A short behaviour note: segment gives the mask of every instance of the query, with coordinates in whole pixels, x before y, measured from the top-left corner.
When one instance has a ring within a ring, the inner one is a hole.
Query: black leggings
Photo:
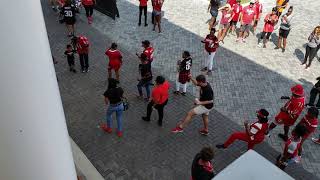
[[[318,47],[317,49],[317,47],[313,48],[312,48],[307,45],[306,47],[306,51],[304,59],[304,63],[305,61],[306,63],[308,58],[309,60],[308,66],[312,65],[311,64],[311,63],[316,55]]]
[[[261,34],[261,35],[260,39],[264,39],[266,35],[266,39],[269,40],[270,37],[272,33],[273,32],[264,32],[264,30]]]
[[[157,109],[159,117],[158,121],[160,125],[161,123],[162,125],[163,116],[164,106],[167,104],[168,100],[167,100],[162,104],[158,104],[154,106],[155,109]],[[150,119],[152,111],[152,106],[153,108],[154,103],[152,100],[151,103],[150,101],[147,107],[147,119]]]
[[[89,66],[88,58],[88,54],[79,54],[81,69],[82,70],[87,70]]]
[[[87,5],[89,6],[84,6],[86,12],[86,16],[89,17],[91,17],[93,13],[93,5]]]
[[[144,11],[145,23],[146,25],[147,23],[147,6],[139,6],[139,24],[141,24],[141,21],[142,11]]]
[[[314,105],[315,100],[318,95],[319,95],[320,91],[318,89],[314,88],[312,88],[312,90],[310,92],[310,99],[308,104],[310,105]],[[320,96],[317,102],[316,107],[320,107]]]

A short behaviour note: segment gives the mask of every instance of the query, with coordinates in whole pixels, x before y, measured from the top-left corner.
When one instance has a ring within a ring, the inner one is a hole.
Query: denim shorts
[[[212,10],[210,10],[210,15],[211,13],[212,17],[215,17],[215,19],[218,15],[218,11]]]
[[[153,12],[152,12],[154,16],[157,16],[161,15],[161,11],[157,11],[153,10]]]

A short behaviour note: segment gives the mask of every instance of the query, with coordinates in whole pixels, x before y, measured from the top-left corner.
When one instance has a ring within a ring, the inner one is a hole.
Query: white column
[[[45,26],[40,1],[36,0],[1,0],[0,23],[1,21],[0,36],[0,143],[0,180],[76,180],[76,174],[62,105],[53,65]]]

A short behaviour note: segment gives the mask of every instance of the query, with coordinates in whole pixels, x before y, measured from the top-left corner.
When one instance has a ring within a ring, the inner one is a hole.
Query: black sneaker
[[[277,45],[274,49],[280,49]]]
[[[161,128],[162,126],[162,122],[160,121],[158,121],[158,124]]]
[[[288,136],[286,136],[283,134],[279,133],[278,136],[280,138],[284,141],[287,141],[288,140]]]
[[[186,92],[182,92],[181,94],[182,96],[186,96]]]
[[[181,93],[179,91],[175,91],[173,92],[175,95],[179,95]]]
[[[216,147],[218,149],[225,149],[224,144],[217,144]]]
[[[285,51],[284,47],[283,49],[282,47],[282,53],[286,52]]]
[[[151,120],[146,117],[142,117],[142,120],[149,122]]]
[[[146,27],[149,25],[147,24],[143,25]]]
[[[74,68],[72,71],[73,73],[77,73],[77,72]]]

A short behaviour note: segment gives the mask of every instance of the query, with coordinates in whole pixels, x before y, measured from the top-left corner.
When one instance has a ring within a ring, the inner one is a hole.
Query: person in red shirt
[[[94,5],[97,2],[94,0],[81,0],[81,2],[83,5],[85,9],[87,18],[88,20],[88,24],[91,24],[93,21],[93,17],[92,17]]]
[[[142,11],[144,11],[145,25],[146,26],[148,26],[147,21],[147,4],[148,0],[139,0],[140,4],[139,5],[139,21],[138,25],[141,26],[141,21]]]
[[[214,151],[212,147],[205,147],[199,152],[201,153],[196,154],[192,163],[191,172],[191,180],[211,180],[215,175],[214,168],[212,162],[211,162],[214,157]]]
[[[254,6],[256,11],[256,15],[255,20],[253,26],[253,33],[255,33],[258,23],[260,20],[262,13],[263,6],[262,5],[259,1],[260,0],[255,0],[255,2]]]
[[[301,161],[302,140],[302,138],[306,132],[306,128],[303,126],[297,125],[293,131],[294,134],[296,134],[286,141],[284,149],[282,154],[279,155],[276,159],[276,167],[277,165],[280,169],[284,170],[288,165],[298,163]]]
[[[269,113],[268,111],[264,109],[260,109],[257,113],[257,119],[259,119],[255,122],[250,124],[246,121],[244,124],[245,128],[245,132],[236,132],[231,135],[223,144],[219,144],[215,146],[220,149],[225,149],[232,144],[235,140],[239,140],[244,141],[248,143],[248,150],[253,149],[255,145],[260,143],[264,141],[266,131],[268,130],[268,117]]]
[[[288,139],[288,134],[290,126],[294,124],[301,113],[304,107],[305,103],[305,99],[303,86],[299,84],[298,84],[290,88],[292,89],[291,90],[292,94],[291,98],[284,96],[280,98],[283,99],[289,99],[286,103],[280,110],[280,111],[276,117],[275,116],[275,121],[270,124],[269,129],[267,135],[269,135],[270,131],[276,127],[278,125],[284,124],[284,134],[278,134],[279,137],[285,141]]]
[[[233,12],[231,8],[230,4],[226,4],[226,5],[220,8],[219,7],[219,11],[221,11],[222,15],[220,22],[220,24],[218,36],[219,42],[225,43],[223,41],[226,35],[228,28],[229,30],[230,23],[233,17],[232,16]]]
[[[74,37],[75,41],[76,39],[76,43],[77,51],[79,56],[81,68],[82,73],[89,72],[88,67],[89,69],[89,59],[88,55],[89,51],[89,43],[88,38],[82,35],[78,36],[80,37]]]
[[[240,39],[243,42],[245,42],[245,38],[249,36],[249,30],[251,29],[252,25],[252,24],[255,20],[256,15],[256,11],[254,5],[255,2],[252,0],[250,1],[250,5],[243,8],[241,13],[240,16],[240,21],[241,25],[238,37],[236,41],[237,43]]]
[[[147,59],[151,64],[154,59],[153,57],[154,49],[150,44],[150,41],[146,40],[145,40],[141,42],[142,44],[142,46],[144,49],[142,53],[146,55],[147,57]],[[136,54],[140,59],[140,56],[137,52]]]
[[[232,6],[233,13],[232,15],[232,19],[230,23],[231,33],[233,35],[235,35],[235,31],[237,24],[239,20],[239,16],[242,10],[241,0],[237,0],[237,3]]]
[[[164,0],[152,0],[153,12],[152,12],[154,19],[154,25],[153,30],[154,32],[156,27],[158,24],[159,33],[161,33],[161,10]]]
[[[306,132],[304,136],[303,135],[302,140],[301,144],[303,144],[303,143],[310,135],[314,133],[318,126],[318,118],[319,110],[315,107],[310,107],[308,110],[307,114],[304,116],[298,124],[298,125],[305,126],[306,128]]]
[[[168,101],[170,84],[165,79],[163,76],[157,76],[155,82],[156,82],[156,84],[152,91],[150,100],[147,107],[147,116],[142,117],[142,120],[149,122],[150,120],[151,115],[152,111],[153,108],[157,109],[159,117],[158,121],[158,125],[162,127],[163,115],[164,108]]]
[[[108,78],[112,78],[112,68],[115,72],[116,78],[119,82],[120,80],[119,70],[122,64],[122,56],[120,51],[118,50],[117,49],[117,45],[116,43],[112,43],[110,48],[106,50],[105,55],[107,55],[109,57],[108,72]]]
[[[208,75],[211,75],[213,66],[213,62],[216,51],[219,46],[219,41],[217,37],[215,36],[215,32],[216,32],[215,28],[212,28],[210,32],[203,41],[200,42],[205,43],[205,49],[208,53],[208,55],[207,59],[205,63],[205,67],[200,70],[202,71],[207,71]]]
[[[261,36],[258,43],[258,47],[261,47],[263,43],[263,48],[266,48],[266,45],[269,40],[270,37],[274,29],[274,26],[277,24],[278,20],[278,16],[276,14],[276,8],[273,8],[271,13],[270,13],[266,15],[264,20],[265,24],[264,23],[263,33],[262,31]],[[262,41],[264,42],[261,42]]]

